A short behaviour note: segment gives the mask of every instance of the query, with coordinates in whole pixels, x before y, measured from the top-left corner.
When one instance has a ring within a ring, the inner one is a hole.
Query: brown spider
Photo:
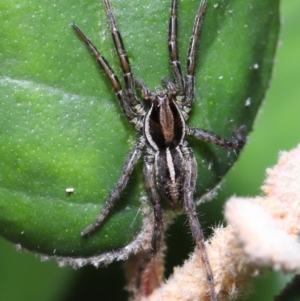
[[[154,226],[151,244],[145,258],[140,265],[139,272],[141,273],[160,248],[163,225],[163,212],[161,202],[165,200],[174,206],[183,205],[188,217],[192,234],[195,242],[201,252],[201,258],[209,286],[211,301],[217,300],[214,283],[214,279],[209,262],[204,243],[204,236],[197,215],[193,197],[197,175],[197,166],[193,152],[185,139],[189,136],[227,148],[234,149],[240,149],[245,143],[239,129],[237,133],[237,137],[232,139],[224,139],[213,133],[201,129],[189,127],[185,124],[194,100],[194,79],[196,50],[197,42],[206,5],[206,0],[201,0],[194,24],[187,57],[187,76],[182,76],[181,65],[178,57],[177,40],[177,0],[172,0],[168,39],[170,62],[174,80],[165,77],[161,78],[166,87],[150,92],[142,80],[134,79],[124,45],[108,0],[104,0],[113,40],[120,62],[124,78],[125,88],[122,87],[116,74],[102,55],[76,24],[72,24],[75,31],[86,44],[93,54],[109,79],[119,101],[124,113],[129,120],[141,134],[132,150],[127,158],[120,177],[115,187],[107,198],[106,203],[93,223],[81,232],[82,237],[88,235],[101,225],[112,207],[119,198],[122,191],[125,187],[136,163],[144,150],[144,167],[143,167],[145,186],[154,211]],[[142,90],[142,101],[137,97],[135,85]]]

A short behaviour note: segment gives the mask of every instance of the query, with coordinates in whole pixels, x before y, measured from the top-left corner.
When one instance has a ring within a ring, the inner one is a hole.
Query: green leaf
[[[85,46],[74,33],[70,25],[74,21],[93,41],[118,74],[122,78],[108,28],[104,7],[99,1],[77,2],[66,0],[57,2],[23,1],[16,3],[5,0],[0,5],[2,41],[0,51],[0,234],[7,239],[30,250],[44,254],[74,257],[87,257],[122,248],[132,241],[141,230],[142,221],[140,197],[144,192],[142,176],[142,163],[138,164],[120,200],[103,225],[96,233],[88,238],[82,238],[79,233],[95,219],[107,196],[119,178],[124,161],[137,136],[133,128],[122,113],[109,82]],[[232,137],[235,130],[245,124],[250,132],[255,117],[270,80],[279,27],[279,1],[269,0],[236,1],[228,0],[220,3],[209,1],[203,24],[198,51],[196,78],[196,99],[188,124],[212,131],[226,138]],[[167,33],[170,2],[166,1],[138,1],[127,2],[118,0],[111,3],[120,29],[135,76],[144,80],[151,90],[161,85],[160,78],[164,75],[171,76],[167,46]],[[221,179],[236,159],[236,154],[200,141],[190,139],[190,144],[195,150],[199,170],[196,198],[211,190]],[[179,46],[181,62],[184,70],[187,50],[195,15],[199,1],[185,1],[179,3]],[[70,187],[74,188],[74,194],[68,195],[65,190]]]

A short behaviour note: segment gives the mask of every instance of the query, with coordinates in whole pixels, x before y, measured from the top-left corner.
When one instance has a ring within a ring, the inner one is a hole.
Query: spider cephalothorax
[[[140,266],[140,275],[159,249],[163,226],[163,212],[161,202],[163,200],[174,206],[183,205],[188,217],[193,237],[197,246],[201,252],[201,258],[209,286],[211,301],[217,301],[217,295],[215,291],[214,280],[205,248],[203,233],[197,215],[193,197],[197,175],[197,164],[192,150],[186,140],[186,136],[194,137],[226,148],[239,149],[244,145],[244,139],[238,129],[236,138],[230,139],[224,139],[213,133],[197,128],[188,127],[186,123],[194,98],[194,77],[197,42],[206,5],[206,0],[201,0],[195,20],[186,61],[187,69],[186,75],[182,76],[181,65],[178,57],[177,42],[177,0],[172,0],[168,40],[170,59],[170,64],[173,75],[173,80],[166,77],[162,79],[166,88],[150,92],[144,82],[133,77],[130,64],[125,50],[124,45],[108,0],[104,0],[113,39],[123,73],[125,86],[123,89],[116,74],[94,45],[78,27],[73,23],[74,29],[87,45],[94,55],[110,81],[124,113],[129,120],[141,134],[126,160],[120,177],[115,187],[110,194],[94,223],[82,231],[81,236],[88,235],[99,227],[127,184],[130,175],[135,165],[144,151],[144,165],[143,169],[145,186],[154,211],[154,226],[151,244],[145,257]],[[137,98],[136,87],[142,91],[142,99]],[[138,278],[137,284],[141,283]]]

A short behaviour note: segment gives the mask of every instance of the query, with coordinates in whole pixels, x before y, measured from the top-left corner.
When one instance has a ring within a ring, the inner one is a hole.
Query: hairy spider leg
[[[81,232],[81,236],[85,236],[96,230],[101,224],[108,214],[110,210],[114,205],[119,198],[120,198],[120,194],[126,186],[129,178],[133,170],[133,169],[141,155],[144,148],[146,144],[146,139],[142,136],[141,136],[128,156],[123,167],[121,176],[118,181],[116,185],[108,197],[104,206],[101,210],[95,221]]]
[[[125,114],[130,121],[133,122],[137,119],[137,115],[130,106],[129,98],[125,90],[123,90],[118,78],[114,71],[104,57],[98,50],[92,42],[83,32],[76,24],[72,24],[75,31],[78,35],[85,43],[95,57],[97,61],[109,79],[120,103],[122,109]]]
[[[185,81],[185,93],[186,97],[184,103],[184,105],[188,107],[190,109],[194,100],[194,86],[195,78],[194,80],[195,67],[196,53],[199,36],[200,31],[204,13],[206,5],[206,0],[201,0],[196,17],[195,18],[193,30],[192,35],[190,38],[190,42],[189,47],[187,58],[187,73]]]
[[[197,175],[197,164],[195,158],[191,149],[185,145],[182,145],[181,148],[185,161],[185,172],[184,195],[184,208],[187,214],[192,234],[197,247],[199,250],[202,263],[209,286],[210,294],[210,301],[217,301],[217,296],[215,290],[214,277],[211,268],[206,250],[205,243],[205,238],[202,229],[201,225],[198,218],[193,196],[195,190]]]
[[[200,140],[214,144],[220,146],[224,148],[233,149],[238,149],[242,148],[245,143],[245,139],[243,137],[243,132],[244,132],[246,128],[245,126],[241,126],[236,132],[236,137],[231,139],[225,139],[221,137],[214,133],[202,129],[191,127],[186,126],[186,135],[193,137]]]
[[[168,41],[170,60],[170,64],[173,74],[177,90],[180,95],[182,95],[183,94],[185,89],[184,80],[181,69],[181,64],[179,60],[178,50],[177,43],[177,0],[172,0],[171,5],[171,12],[169,20],[169,26]]]
[[[150,248],[141,262],[138,269],[138,273],[136,282],[136,286],[140,287],[141,282],[142,272],[146,269],[147,265],[152,259],[158,251],[160,249],[162,236],[163,226],[163,209],[162,209],[160,197],[156,189],[155,176],[154,159],[154,155],[149,155],[144,157],[144,167],[143,167],[145,187],[147,191],[150,201],[153,207],[154,217],[154,226],[152,232],[151,246]]]
[[[114,16],[112,12],[109,0],[104,0],[104,2],[110,27],[114,45],[118,55],[123,73],[126,91],[127,91],[129,103],[136,114],[140,115],[144,115],[144,111],[139,99],[137,98],[134,82],[134,78],[132,73],[130,64],[124,45],[123,41]]]

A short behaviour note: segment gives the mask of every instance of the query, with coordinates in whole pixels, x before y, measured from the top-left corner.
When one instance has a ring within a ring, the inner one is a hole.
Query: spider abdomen
[[[180,147],[174,148],[167,148],[158,152],[155,157],[155,174],[156,184],[157,190],[162,198],[172,205],[176,206],[177,205],[182,203],[183,199],[183,187],[185,180],[184,168],[184,159],[181,152]]]
[[[182,187],[181,183],[175,182],[176,183],[172,183],[170,180],[166,187],[168,194],[168,199],[172,205],[177,205],[181,203],[182,203]]]

